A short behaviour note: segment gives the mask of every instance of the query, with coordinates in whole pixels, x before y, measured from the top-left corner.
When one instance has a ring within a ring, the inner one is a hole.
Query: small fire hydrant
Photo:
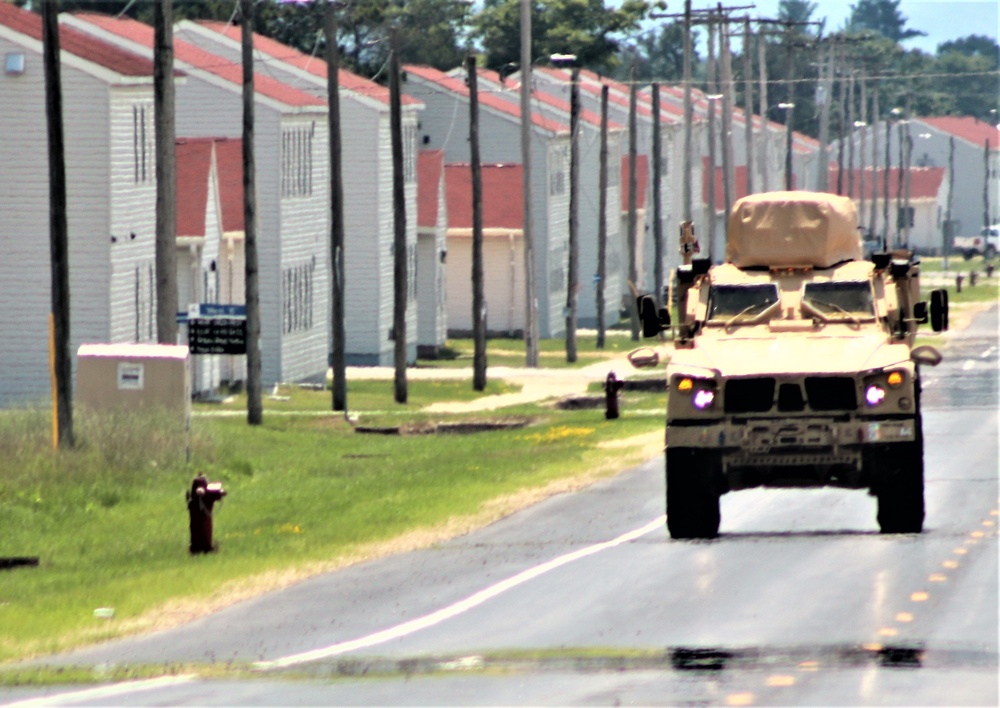
[[[619,416],[619,406],[618,395],[624,384],[623,380],[618,379],[614,371],[610,371],[607,376],[604,385],[606,401],[606,409],[605,413],[606,419],[617,419]]]
[[[192,482],[191,488],[186,495],[190,526],[190,543],[189,550],[191,554],[208,553],[216,550],[213,541],[213,522],[212,518],[213,506],[228,494],[219,482],[209,483],[204,475],[199,474]]]

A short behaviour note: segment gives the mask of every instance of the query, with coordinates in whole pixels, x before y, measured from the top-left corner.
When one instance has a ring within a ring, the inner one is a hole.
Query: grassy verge
[[[566,362],[566,344],[564,339],[545,339],[539,341],[539,362],[546,368],[580,368],[607,360],[620,357],[642,344],[631,339],[629,330],[609,329],[606,334],[604,347],[598,350],[596,333],[581,333],[577,338],[577,361],[571,364]],[[525,348],[523,339],[494,338],[487,340],[487,356],[488,366],[522,367],[525,363]],[[473,366],[474,342],[470,339],[450,339],[442,356],[436,359],[420,360],[417,365],[438,368],[459,368]]]
[[[535,499],[620,470],[650,457],[662,441],[664,394],[630,393],[622,399],[623,418],[606,422],[602,410],[560,411],[537,404],[502,410],[503,417],[529,420],[527,427],[462,435],[362,435],[339,415],[326,414],[330,392],[293,391],[289,401],[265,400],[264,425],[250,428],[241,415],[216,415],[224,406],[197,406],[188,447],[176,427],[158,418],[77,416],[78,447],[68,452],[51,452],[47,414],[28,410],[0,414],[0,450],[6,458],[0,476],[0,557],[38,556],[39,567],[0,571],[0,663],[50,653],[113,637],[176,624],[238,600],[364,558],[423,546],[494,520]],[[419,416],[418,401],[461,398],[469,382],[411,381],[410,402],[403,408],[392,402],[392,382],[352,382],[348,389],[352,411],[364,417],[394,410],[395,419]],[[214,516],[218,554],[191,558],[187,552],[188,534],[184,492],[197,471],[223,483],[230,494]],[[94,617],[96,608],[114,608],[113,620]],[[463,420],[470,416],[437,416],[439,423]]]

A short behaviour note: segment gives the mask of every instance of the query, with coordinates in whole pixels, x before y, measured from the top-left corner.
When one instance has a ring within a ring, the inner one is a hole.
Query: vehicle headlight
[[[865,395],[865,400],[869,407],[877,407],[883,402],[886,396],[886,391],[882,386],[875,384],[871,384],[866,388]]]
[[[679,394],[690,399],[691,405],[698,410],[707,410],[713,406],[716,396],[717,385],[715,381],[710,379],[702,379],[686,376],[676,376],[673,382],[673,389]]]

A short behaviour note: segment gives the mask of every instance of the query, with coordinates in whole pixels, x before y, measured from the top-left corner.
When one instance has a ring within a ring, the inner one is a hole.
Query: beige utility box
[[[157,409],[178,412],[186,422],[191,412],[190,375],[190,354],[187,346],[151,344],[85,344],[80,346],[78,357],[76,400],[81,406],[96,411],[119,412]]]

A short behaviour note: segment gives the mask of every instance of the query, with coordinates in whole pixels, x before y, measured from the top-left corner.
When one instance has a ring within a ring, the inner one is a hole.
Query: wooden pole
[[[759,91],[759,113],[761,117],[762,129],[760,148],[761,175],[762,183],[761,187],[764,192],[770,190],[770,152],[769,147],[771,140],[768,99],[767,80],[766,47],[766,39],[761,31],[757,38],[759,77],[758,85]]]
[[[692,86],[692,41],[691,37],[692,21],[691,0],[685,0],[684,21],[684,45],[683,68],[684,96],[684,171],[682,209],[684,221],[688,222],[692,221],[692,203],[693,199],[692,186],[693,139],[692,135],[693,117]]]
[[[74,447],[72,399],[72,364],[70,348],[70,306],[65,148],[63,122],[58,5],[55,0],[41,2],[43,38],[43,62],[45,81],[46,117],[48,144],[50,275],[52,326],[52,346],[56,429],[55,436],[58,447],[64,449]]]
[[[706,210],[708,222],[708,239],[707,256],[711,259],[713,255],[717,228],[716,189],[716,173],[717,157],[716,146],[717,142],[716,115],[716,105],[715,100],[709,100],[707,128],[708,132],[708,174],[707,178],[708,194],[706,198],[707,206]],[[715,95],[717,89],[716,74],[715,45],[716,29],[714,21],[708,23],[707,87],[709,94]]]
[[[243,115],[242,147],[243,169],[245,249],[245,293],[247,320],[247,420],[250,425],[262,424],[261,354],[260,349],[261,323],[259,300],[259,274],[257,242],[255,158],[254,143],[255,97],[253,63],[253,24],[254,0],[240,0],[243,80],[242,87]]]
[[[606,84],[601,86],[601,127],[599,161],[599,203],[598,226],[598,262],[596,302],[597,312],[597,349],[603,349],[605,345],[605,321],[607,264],[606,263],[607,243],[608,177],[608,134],[609,112],[609,88]]]
[[[654,296],[658,306],[662,306],[662,290],[664,283],[664,270],[663,266],[664,252],[662,214],[662,130],[660,110],[660,85],[657,81],[652,86],[652,107],[653,139],[652,143],[653,159],[652,177],[653,185],[653,210],[654,220],[653,227],[654,249]]]
[[[751,54],[752,36],[749,15],[744,19],[743,38],[743,53],[742,60],[744,79],[745,151],[746,177],[746,194],[754,194],[754,158],[753,99],[752,60]],[[762,113],[761,119],[763,124],[765,117]]]
[[[394,234],[393,246],[394,268],[394,311],[393,324],[394,346],[394,400],[398,403],[406,403],[408,396],[406,369],[407,363],[407,346],[406,313],[408,290],[407,267],[405,191],[403,168],[403,154],[401,112],[401,65],[399,53],[399,29],[394,26],[391,31],[390,88],[390,120],[393,173],[393,212]]]
[[[638,266],[637,177],[637,75],[635,62],[633,58],[630,74],[629,109],[629,143],[628,148],[629,160],[628,183],[629,192],[627,217],[628,271],[629,288],[639,288]],[[632,341],[638,341],[640,337],[640,325],[635,298],[630,298],[630,315],[631,335]]]
[[[329,2],[326,9],[325,35],[326,39],[329,144],[330,156],[330,212],[331,232],[330,237],[332,286],[331,290],[332,380],[332,411],[347,411],[346,353],[344,244],[345,240],[342,164],[342,139],[339,94],[339,77],[340,57],[338,41],[338,2]]]
[[[723,230],[724,236],[728,236],[728,216],[735,200],[734,187],[734,156],[732,123],[733,119],[733,87],[729,31],[729,21],[723,17],[720,22],[719,33],[719,45],[720,59],[719,63],[722,125],[720,137],[722,158],[724,209]]]
[[[173,0],[161,0],[153,3],[154,21],[154,101],[156,153],[156,233],[155,242],[157,325],[157,342],[164,344],[177,344],[177,327],[176,314],[178,307],[176,222],[175,95],[173,75],[174,60],[173,43]]]
[[[530,97],[532,77],[531,38],[531,0],[520,0],[521,84],[520,96],[522,176],[524,277],[525,283],[525,313],[524,332],[527,368],[538,367],[538,347],[539,327],[537,319],[536,278],[535,268],[532,208],[531,161],[531,129],[532,123]]]
[[[569,243],[565,323],[566,333],[566,359],[569,364],[577,361],[577,299],[579,287],[579,207],[580,157],[579,153],[580,125],[579,67],[574,65],[571,70],[570,105],[570,184],[569,207]]]
[[[474,348],[473,365],[473,390],[483,391],[487,383],[486,319],[484,290],[483,247],[482,186],[479,129],[478,84],[476,60],[474,53],[466,57],[466,68],[469,91],[469,122],[470,162],[472,186],[472,314]]]

